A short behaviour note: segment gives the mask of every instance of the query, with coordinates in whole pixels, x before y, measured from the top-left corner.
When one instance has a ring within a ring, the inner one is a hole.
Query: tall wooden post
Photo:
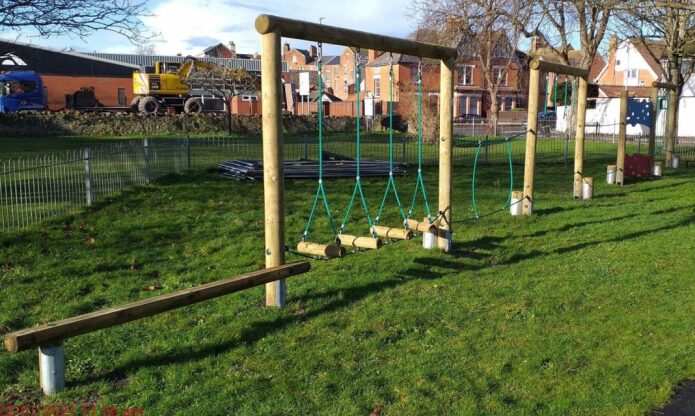
[[[264,173],[265,246],[266,267],[273,267],[285,264],[284,223],[283,142],[282,137],[281,82],[281,36],[279,28],[275,29],[261,36],[262,58],[262,76],[261,80],[262,106],[263,165]],[[286,293],[286,283],[284,279],[266,284],[266,306],[283,307],[285,303]]]
[[[627,90],[622,90],[620,98],[620,117],[619,134],[616,167],[616,184],[623,185],[624,183],[624,169],[626,149],[626,136],[628,101],[628,94]]]
[[[667,108],[668,119],[664,150],[666,155],[666,166],[671,168],[672,164],[673,154],[675,142],[675,135],[677,114],[676,110],[677,94],[675,90],[668,90],[668,110]]]
[[[454,58],[450,58],[445,60],[441,60],[440,67],[440,129],[439,158],[439,211],[443,213],[442,218],[443,222],[440,225],[439,229],[438,248],[448,251],[451,247],[452,219],[452,200],[451,196],[452,186],[453,160],[453,116],[452,111]]]
[[[579,81],[577,99],[576,126],[575,141],[574,178],[574,194],[575,198],[582,198],[582,185],[584,154],[585,130],[586,111],[588,91],[588,83],[586,79],[580,77]]]
[[[540,80],[540,70],[532,65],[530,69],[529,82],[528,114],[527,119],[526,145],[524,174],[524,186],[523,193],[522,214],[529,215],[532,213],[533,205],[533,197],[537,133],[537,129]]]
[[[649,134],[648,149],[648,156],[651,161],[651,167],[650,172],[653,172],[654,163],[655,159],[655,146],[656,130],[656,126],[658,107],[658,93],[659,89],[655,87],[652,88],[651,103],[651,118],[650,116],[651,125]]]

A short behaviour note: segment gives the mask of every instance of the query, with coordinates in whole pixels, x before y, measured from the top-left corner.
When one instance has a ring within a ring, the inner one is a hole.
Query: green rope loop
[[[323,93],[322,70],[322,63],[319,56],[318,71],[318,92],[319,92],[317,105],[318,109],[318,141],[319,145],[318,149],[319,173],[318,184],[311,211],[307,220],[304,231],[301,237],[301,241],[307,241],[309,237],[309,233],[319,201],[321,197],[330,225],[331,229],[337,240],[338,231],[331,213],[323,182],[323,130],[322,126],[323,120],[322,97]]]
[[[421,59],[418,64],[418,100],[417,104],[418,122],[418,144],[417,148],[418,160],[418,171],[415,189],[414,190],[411,205],[406,218],[411,218],[414,210],[418,193],[418,190],[421,190],[425,207],[425,212],[431,224],[435,221],[435,220],[431,214],[430,208],[422,174],[422,123],[422,82]]]

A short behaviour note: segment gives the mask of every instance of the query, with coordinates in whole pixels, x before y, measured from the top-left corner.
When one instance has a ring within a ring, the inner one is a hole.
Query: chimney
[[[535,36],[532,38],[531,51],[533,53],[535,53],[544,48],[548,45],[547,44],[543,38],[539,36]]]
[[[289,43],[285,42],[287,43],[284,43],[283,51],[285,55],[286,54],[289,53],[290,49],[290,47]]]
[[[311,57],[317,57],[318,53],[317,47],[315,45],[311,45],[309,48],[309,53]]]
[[[380,55],[381,55],[381,52],[376,50],[370,49],[368,51],[368,62],[372,62],[373,61]]]
[[[616,52],[618,44],[618,39],[616,35],[612,35],[610,39],[608,55],[609,59],[609,63],[614,56]]]
[[[234,42],[232,41],[230,41],[229,44],[229,49],[231,53],[231,58],[236,58],[236,47]]]

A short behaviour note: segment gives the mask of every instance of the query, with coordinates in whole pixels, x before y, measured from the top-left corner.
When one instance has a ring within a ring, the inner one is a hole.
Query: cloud
[[[174,54],[195,55],[201,53],[205,47],[221,42],[234,41],[238,52],[249,53],[260,51],[260,37],[253,24],[259,14],[270,13],[295,19],[317,22],[323,17],[323,24],[343,27],[394,36],[404,37],[414,30],[416,24],[407,17],[407,0],[352,0],[348,1],[316,0],[151,0],[149,6],[153,15],[142,19],[146,27],[161,36],[151,41],[156,45],[157,52],[163,54]],[[136,47],[124,38],[109,32],[100,32],[88,37],[83,41],[68,37],[52,37],[48,39],[37,39],[35,43],[60,49],[69,44],[82,43],[77,50],[122,53],[133,53]],[[336,54],[342,52],[343,46],[324,45],[324,54]],[[309,42],[290,39],[291,46],[305,49]]]

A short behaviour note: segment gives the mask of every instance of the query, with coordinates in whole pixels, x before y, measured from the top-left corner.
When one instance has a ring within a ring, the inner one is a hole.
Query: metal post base
[[[43,346],[38,348],[39,359],[40,385],[42,390],[45,395],[51,395],[64,389],[65,385],[65,368],[64,347],[61,342],[60,344],[51,346]]]

